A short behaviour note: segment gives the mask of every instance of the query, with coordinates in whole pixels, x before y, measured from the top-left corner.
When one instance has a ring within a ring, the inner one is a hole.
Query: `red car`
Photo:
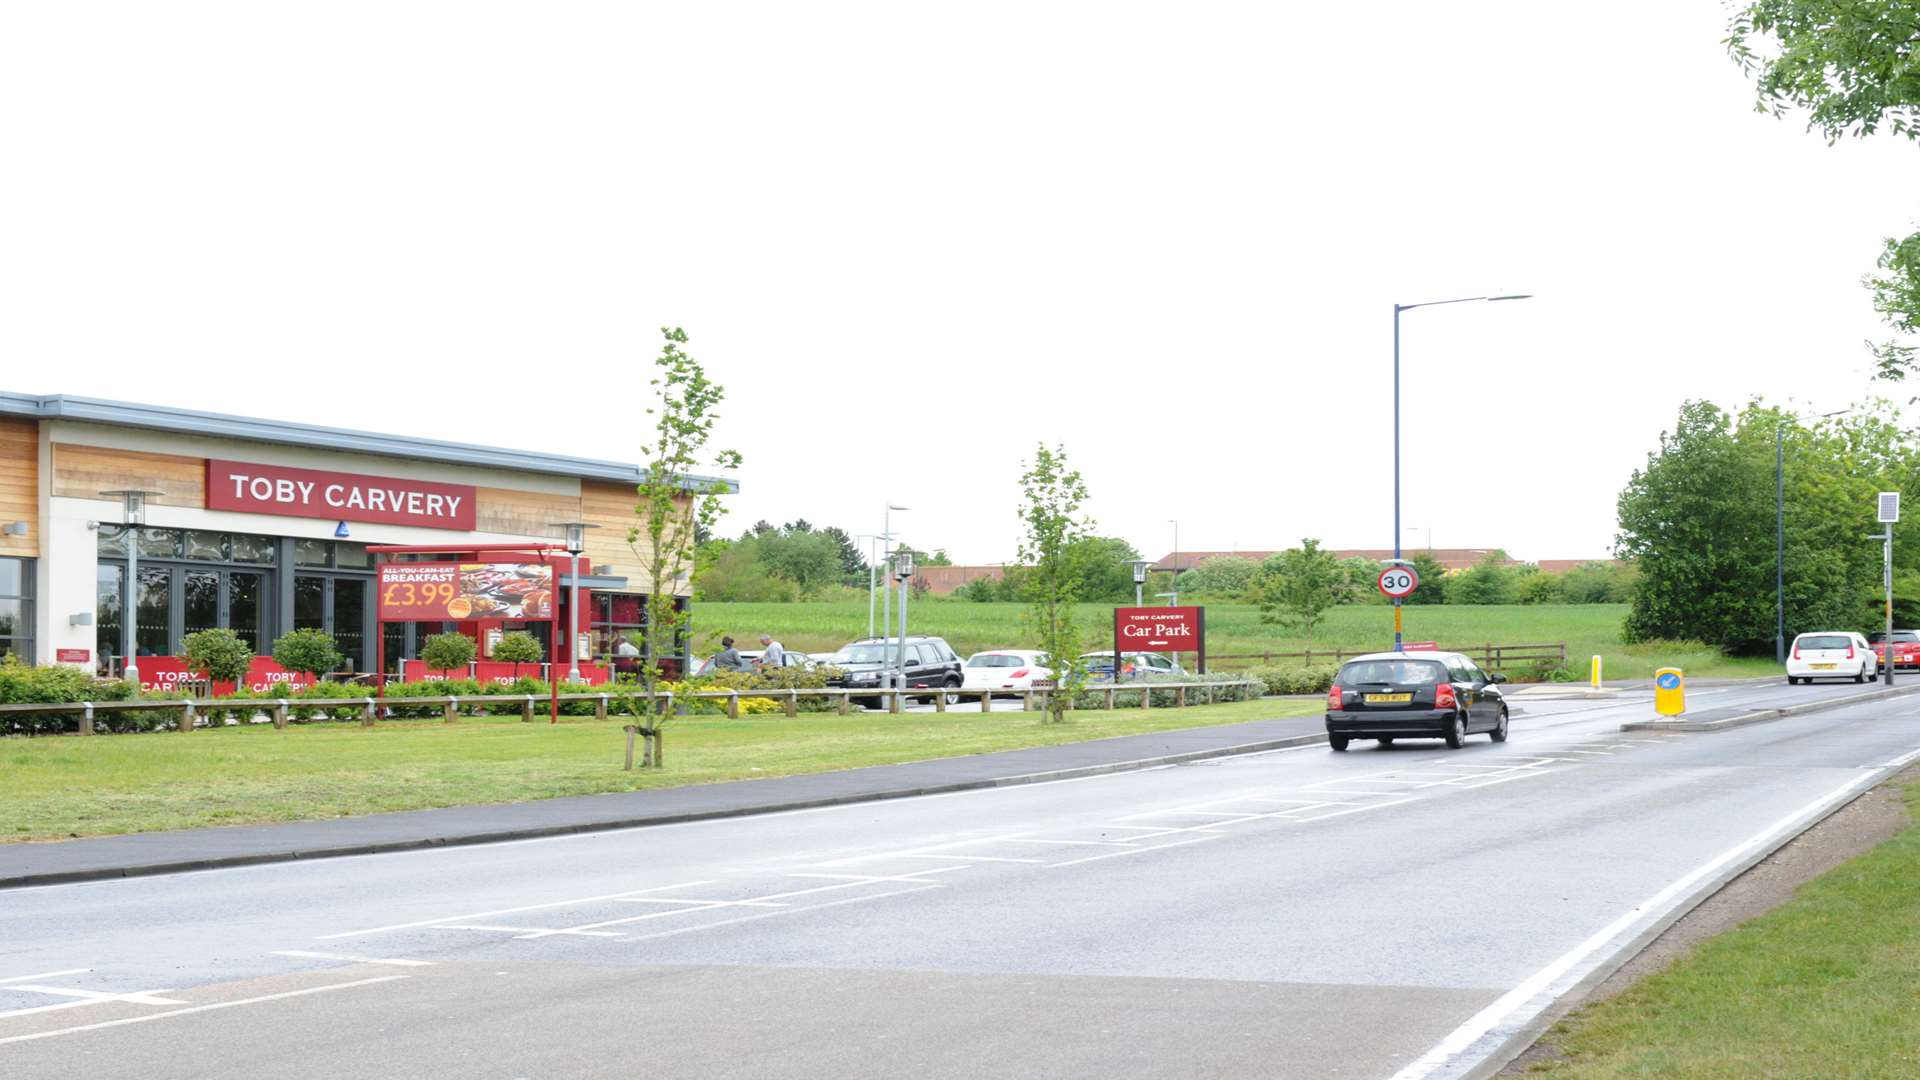
[[[1870,635],[1869,640],[1880,657],[1883,664],[1890,662],[1897,668],[1906,667],[1920,667],[1920,631],[1908,630],[1893,630],[1891,638],[1893,655],[1889,662],[1887,645],[1888,635],[1884,632],[1877,632]]]

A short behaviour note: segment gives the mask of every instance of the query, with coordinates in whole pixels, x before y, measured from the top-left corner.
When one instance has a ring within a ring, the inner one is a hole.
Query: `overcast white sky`
[[[1516,2],[792,4],[251,3],[7,4],[0,8],[0,385],[636,461],[657,327],[676,323],[730,396],[720,441],[746,454],[727,532],[767,517],[878,532],[886,499],[908,541],[981,563],[1013,558],[1020,462],[1038,440],[1063,442],[1086,475],[1100,529],[1164,555],[1177,517],[1183,549],[1390,545],[1391,304],[1494,292],[1535,292],[1536,300],[1421,310],[1405,315],[1405,519],[1411,544],[1499,546],[1530,559],[1606,554],[1617,492],[1689,395],[1735,404],[1756,393],[1836,408],[1868,389],[1863,340],[1881,333],[1858,281],[1884,236],[1907,232],[1920,209],[1920,150],[1893,138],[1829,147],[1800,120],[1755,115],[1750,85],[1721,51],[1726,11],[1716,0],[1627,0],[1604,6]]]

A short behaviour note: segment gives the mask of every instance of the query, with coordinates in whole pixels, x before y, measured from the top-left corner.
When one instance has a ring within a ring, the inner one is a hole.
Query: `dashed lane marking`
[[[0,985],[22,982],[31,982],[63,976],[90,972],[93,969],[81,967],[19,976],[0,977]]]
[[[374,928],[323,935],[317,940],[333,940],[410,929],[435,926],[457,920],[469,920],[487,918],[501,915],[605,901],[714,883],[709,880],[698,880],[689,882],[582,898],[577,898],[432,919],[426,919]]]

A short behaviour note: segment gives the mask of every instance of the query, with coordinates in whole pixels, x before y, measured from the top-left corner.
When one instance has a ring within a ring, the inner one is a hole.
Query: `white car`
[[[963,668],[962,690],[1003,690],[1014,691],[1031,689],[1035,680],[1043,680],[1052,678],[1051,670],[1039,663],[1043,653],[1032,650],[990,650],[971,654]]]
[[[1828,631],[1799,634],[1795,639],[1786,663],[1789,684],[1808,683],[1817,678],[1847,678],[1862,683],[1878,677],[1878,658],[1874,649],[1860,633],[1849,631]]]

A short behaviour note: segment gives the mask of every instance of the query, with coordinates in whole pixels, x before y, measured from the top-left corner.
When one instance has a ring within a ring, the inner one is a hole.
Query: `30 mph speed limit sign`
[[[1397,565],[1385,568],[1379,575],[1377,584],[1380,592],[1391,598],[1398,599],[1404,598],[1412,594],[1418,586],[1419,580],[1417,574],[1411,566]]]

